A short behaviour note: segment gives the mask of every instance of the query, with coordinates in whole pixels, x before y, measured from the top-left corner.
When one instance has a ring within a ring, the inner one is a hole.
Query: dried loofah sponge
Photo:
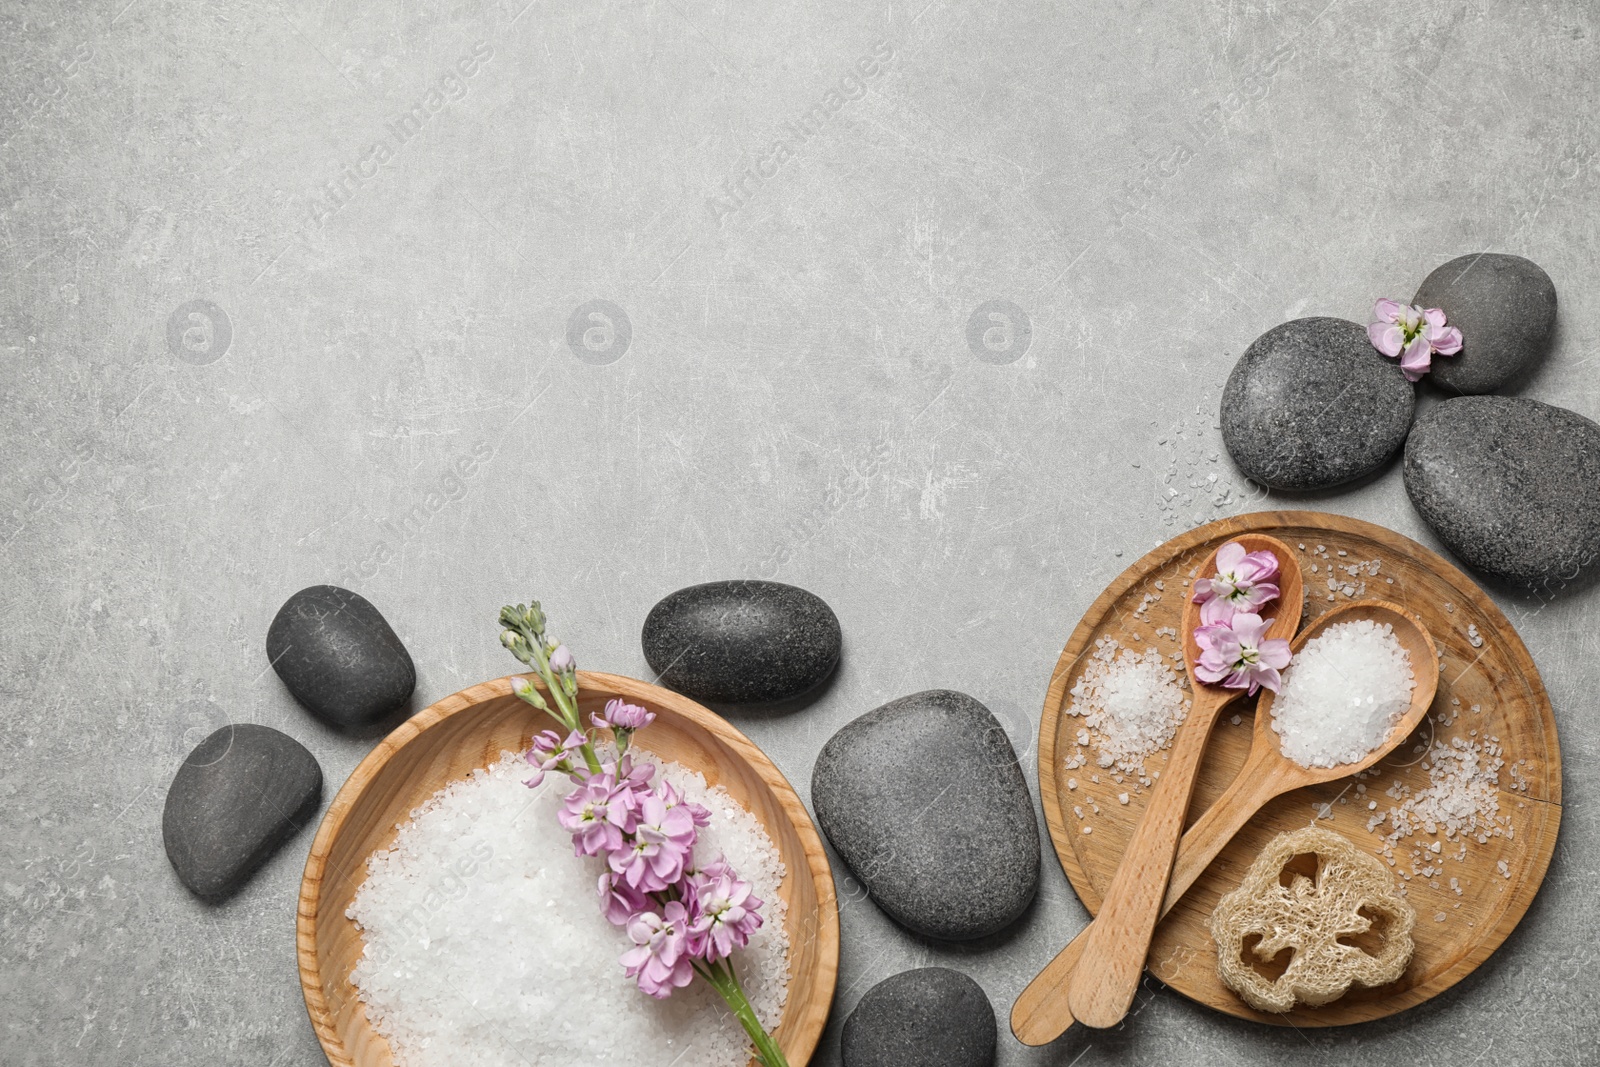
[[[1251,1006],[1266,1012],[1286,1012],[1298,1002],[1317,1007],[1339,998],[1353,983],[1372,988],[1398,979],[1411,961],[1415,911],[1395,890],[1392,875],[1377,861],[1340,835],[1314,826],[1277,836],[1253,863],[1239,888],[1223,897],[1210,917],[1210,928],[1218,950],[1218,972],[1222,980]],[[1281,967],[1284,952],[1291,953],[1286,967],[1273,979],[1261,970]],[[1309,860],[1315,858],[1315,873],[1308,878]]]

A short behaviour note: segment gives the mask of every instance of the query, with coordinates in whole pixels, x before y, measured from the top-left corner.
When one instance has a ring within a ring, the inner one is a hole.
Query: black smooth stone
[[[296,700],[324,722],[339,729],[359,728],[376,723],[405,706],[417,683],[415,669],[407,650],[377,608],[357,593],[332,585],[318,585],[301,590],[288,599],[273,620],[267,634],[266,649],[270,663]]]
[[[846,724],[826,743],[813,768],[811,791],[818,822],[846,864],[886,914],[918,935],[961,942],[994,934],[1016,920],[1032,901],[1038,888],[1041,850],[1032,799],[1012,745],[1000,723],[984,705],[968,695],[950,690],[930,690],[894,700]]]
[[[1414,413],[1415,390],[1394,360],[1387,359],[1373,347],[1364,327],[1349,321],[1324,316],[1290,321],[1270,329],[1252,343],[1234,367],[1224,388],[1221,405],[1222,437],[1231,456],[1247,478],[1270,488],[1294,491],[1322,490],[1358,479],[1379,470],[1403,444]]]
[[[996,1060],[997,1026],[994,1010],[982,988],[969,976],[947,968],[932,967],[903,972],[882,981],[866,993],[843,1025],[842,1056],[844,1067],[992,1067]]]
[[[173,779],[166,798],[162,823],[163,842],[170,862],[183,884],[204,901],[219,902],[232,894],[297,831],[315,816],[321,799],[322,773],[313,755],[296,740],[270,727],[237,723],[215,731],[189,754]]]
[[[1590,575],[1600,554],[1600,425],[1572,411],[1523,398],[1476,396],[1451,399],[1432,407],[1419,418],[1406,447],[1404,481],[1413,505],[1451,551],[1474,569],[1534,593],[1551,594]]]
[[[840,656],[842,636],[838,618],[822,599],[803,589],[781,583],[757,580],[728,580],[693,586],[671,593],[652,608],[641,630],[644,655],[663,685],[696,699],[736,704],[772,702],[796,697],[820,684],[834,671]]]
[[[1557,295],[1552,281],[1545,271],[1524,257],[1498,253],[1485,253],[1455,258],[1431,272],[1419,288],[1412,302],[1424,308],[1436,307],[1445,312],[1447,324],[1462,330],[1463,349],[1454,356],[1434,356],[1427,380],[1453,394],[1485,394],[1518,383],[1545,357],[1552,336],[1557,312]]]

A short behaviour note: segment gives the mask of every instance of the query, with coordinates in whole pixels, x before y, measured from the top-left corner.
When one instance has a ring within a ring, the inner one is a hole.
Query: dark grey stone
[[[947,940],[969,940],[994,934],[1022,915],[1037,891],[1040,867],[1040,841],[1031,796],[1011,743],[999,721],[983,704],[968,695],[950,690],[930,690],[894,700],[846,724],[826,743],[814,766],[811,789],[817,820],[844,861],[887,915],[917,934]]]
[[[834,670],[840,657],[842,634],[836,615],[822,599],[803,589],[780,583],[757,580],[730,580],[693,586],[671,593],[652,608],[641,631],[644,654],[663,685],[696,699],[730,703],[761,703],[794,698],[822,683]]]
[[[167,856],[182,883],[204,901],[219,902],[232,894],[297,831],[315,816],[321,799],[322,773],[313,755],[298,742],[277,730],[254,724],[234,724],[215,731],[189,754],[173,779],[166,798],[162,822],[162,834]]]
[[[1454,356],[1435,356],[1427,379],[1438,387],[1453,394],[1484,394],[1518,382],[1541,361],[1547,351],[1555,323],[1557,304],[1555,286],[1544,270],[1523,257],[1497,253],[1485,253],[1455,258],[1431,272],[1416,292],[1413,304],[1443,309],[1448,324],[1462,330],[1463,349]]]
[[[843,1025],[842,1056],[844,1067],[992,1067],[996,1060],[997,1024],[993,1008],[982,988],[969,976],[950,969],[934,967],[903,972],[882,981],[866,993]]]
[[[1419,418],[1407,444],[1404,467],[1405,486],[1415,508],[1456,556],[1484,574],[1539,592],[1551,592],[1589,575],[1600,552],[1600,426],[1569,410],[1522,398],[1486,396],[1455,398],[1436,405]]]
[[[1221,414],[1222,437],[1237,466],[1251,479],[1270,488],[1294,491],[1325,490],[1375,472],[1397,451],[1405,439],[1414,412],[1415,391],[1394,360],[1386,359],[1373,347],[1362,325],[1328,316],[1294,320],[1272,328],[1255,340],[1236,364],[1223,391]]]
[[[273,620],[267,634],[266,649],[271,664],[295,699],[324,722],[341,730],[370,726],[403,707],[412,695],[416,680],[414,665],[404,645],[377,609],[361,595],[332,585],[318,585],[301,590],[287,600]]]

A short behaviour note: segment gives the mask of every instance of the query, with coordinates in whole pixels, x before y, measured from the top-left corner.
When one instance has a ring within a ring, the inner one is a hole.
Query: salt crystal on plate
[[[1188,708],[1174,671],[1154,648],[1141,653],[1121,647],[1108,637],[1096,642],[1096,650],[1071,693],[1073,700],[1067,714],[1083,717],[1087,725],[1099,733],[1099,766],[1132,775],[1144,775],[1143,759],[1170,743],[1177,727],[1185,716]],[[1079,730],[1080,744],[1087,744],[1088,730]]]
[[[1280,736],[1280,748],[1286,756],[1307,767],[1331,767],[1358,762],[1380,746],[1408,708],[1415,681],[1407,653],[1389,625],[1361,619],[1331,625],[1297,652],[1286,671],[1281,692],[1272,703],[1273,728]]]

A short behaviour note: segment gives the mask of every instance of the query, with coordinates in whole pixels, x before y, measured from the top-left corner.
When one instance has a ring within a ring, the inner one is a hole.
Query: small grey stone
[[[271,622],[266,639],[266,652],[274,669],[296,700],[327,724],[342,730],[370,726],[403,707],[411,696],[416,682],[415,666],[403,644],[376,607],[357,593],[331,585],[318,585],[301,590],[288,599]]]
[[[1600,553],[1600,426],[1569,410],[1522,398],[1475,396],[1447,400],[1422,414],[1405,448],[1404,483],[1414,506],[1452,552],[1470,566],[1490,576],[1537,591],[1552,592],[1587,575]]]
[[[1270,329],[1251,344],[1232,370],[1222,394],[1221,417],[1223,439],[1234,461],[1249,478],[1269,488],[1294,491],[1322,490],[1360,478],[1379,469],[1403,444],[1414,412],[1415,391],[1394,360],[1385,359],[1372,345],[1363,326],[1337,318],[1315,317],[1290,321]]]
[[[667,596],[652,608],[642,629],[642,644],[647,661],[665,686],[696,699],[730,703],[761,703],[794,698],[819,685],[835,670],[840,654],[843,635],[836,615],[822,599],[803,589],[781,583],[757,580],[730,580],[685,587]]]
[[[1018,918],[1036,894],[1040,869],[1040,841],[1031,797],[1012,745],[1000,723],[984,705],[968,695],[950,690],[931,690],[896,699],[848,723],[827,742],[813,767],[812,798],[819,823],[844,861],[887,915],[917,934],[947,940],[970,940],[996,933]]]
[[[170,862],[183,884],[204,901],[219,902],[234,893],[254,871],[315,816],[321,799],[322,773],[313,755],[294,739],[269,727],[251,724],[235,724],[218,729],[192,751],[177,772],[167,794],[162,821],[163,842]]]
[[[1412,302],[1424,308],[1437,307],[1444,311],[1447,323],[1462,331],[1463,349],[1454,356],[1434,356],[1427,379],[1446,392],[1457,394],[1484,394],[1515,383],[1542,360],[1553,332],[1557,308],[1556,289],[1546,272],[1524,257],[1497,253],[1483,253],[1455,258],[1431,272],[1419,288]]]
[[[996,1060],[997,1024],[992,1005],[981,987],[967,975],[945,968],[932,967],[902,972],[875,985],[862,998],[843,1026],[842,1055],[844,1067],[992,1067]]]

